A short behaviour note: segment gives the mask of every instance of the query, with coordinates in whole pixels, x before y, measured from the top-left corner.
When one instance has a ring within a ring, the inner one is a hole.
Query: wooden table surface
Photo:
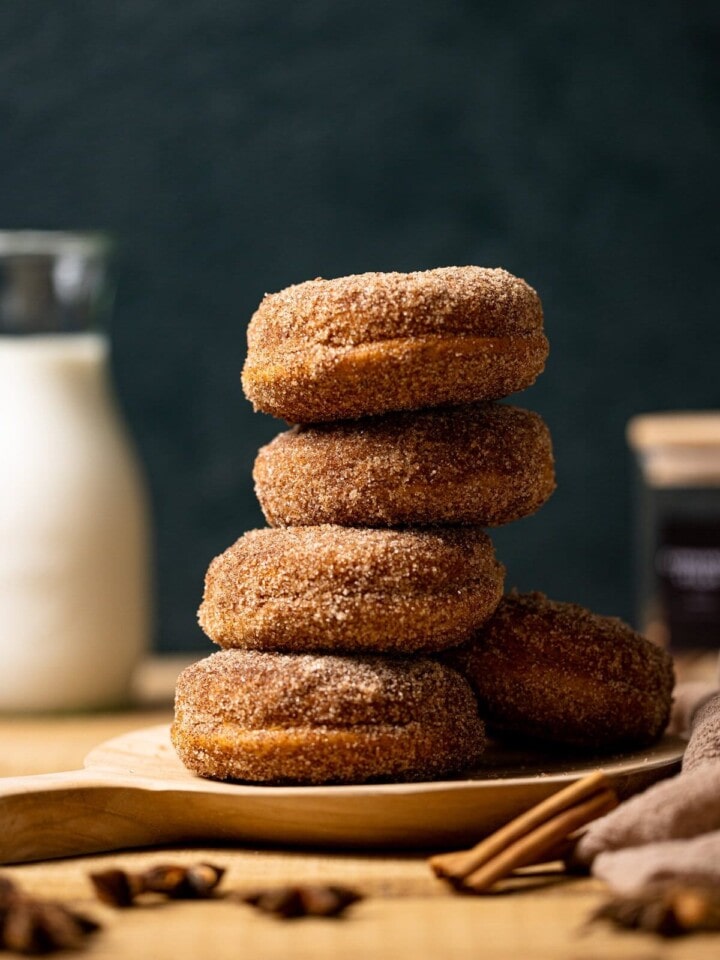
[[[663,941],[651,935],[616,932],[601,924],[585,929],[584,920],[605,896],[603,885],[593,880],[546,876],[527,882],[511,892],[478,898],[455,895],[431,875],[422,856],[388,856],[222,847],[143,850],[2,868],[34,894],[71,900],[91,911],[105,925],[85,954],[93,958],[151,958],[161,960],[245,958],[288,960],[404,958],[507,958],[511,960],[627,960],[655,960],[659,958],[716,958],[720,949],[720,936],[702,935],[676,941]],[[354,886],[366,896],[342,919],[284,921],[257,914],[251,908],[231,902],[176,902],[116,911],[95,903],[87,877],[88,872],[116,866],[137,870],[158,862],[190,863],[205,859],[227,867],[223,888],[229,890],[303,882],[335,882]],[[89,749],[103,740],[135,728],[167,721],[171,715],[169,692],[179,668],[178,661],[151,662],[143,673],[143,707],[121,713],[65,717],[0,717],[0,776],[10,776],[78,768]]]

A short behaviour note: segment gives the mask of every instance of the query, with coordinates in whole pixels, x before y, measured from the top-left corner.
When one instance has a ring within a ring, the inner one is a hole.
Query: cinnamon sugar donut
[[[538,414],[503,404],[478,404],[458,408],[396,413],[354,421],[293,427],[259,450],[254,469],[255,490],[268,523],[274,526],[296,526],[328,523],[349,526],[386,526],[464,523],[490,527],[511,522],[533,513],[549,498],[555,487],[553,456],[549,431]]]
[[[550,601],[540,593],[506,595],[493,616],[469,643],[450,653],[448,661],[467,676],[478,697],[482,715],[495,731],[555,742],[602,748],[648,745],[662,734],[669,719],[674,678],[671,657],[618,619],[597,615],[578,605]]]
[[[247,357],[242,376],[244,391],[256,409],[293,422],[316,422],[504,397],[531,385],[543,370],[548,351],[541,304],[536,292],[522,280],[501,269],[464,266],[409,273],[367,273],[330,280],[318,279],[295,285],[265,297],[249,323]]]
[[[427,659],[407,660],[384,657],[293,655],[256,651],[234,650],[219,652],[188,667],[178,678],[172,741],[182,761],[192,771],[206,777],[268,783],[338,783],[390,778],[395,780],[438,777],[474,765],[485,746],[484,731],[470,687],[456,671]]]
[[[467,640],[495,609],[503,593],[504,568],[496,561],[491,540],[478,528],[451,528],[401,531],[324,526],[252,530],[210,563],[199,620],[206,634],[223,648],[236,647],[304,652],[327,650],[404,653],[437,651]]]

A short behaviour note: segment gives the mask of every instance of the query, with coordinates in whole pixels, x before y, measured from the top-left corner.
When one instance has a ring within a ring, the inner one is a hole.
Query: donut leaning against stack
[[[520,594],[512,591],[501,602],[493,615],[467,643],[448,652],[447,662],[459,669],[469,680],[478,697],[482,713],[494,735],[602,750],[649,745],[662,734],[669,720],[674,679],[671,656],[616,618],[600,616],[578,605],[551,601],[539,592]]]

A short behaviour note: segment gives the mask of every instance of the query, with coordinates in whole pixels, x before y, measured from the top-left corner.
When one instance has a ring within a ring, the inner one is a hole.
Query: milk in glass
[[[65,235],[0,234],[0,473],[0,710],[59,710],[107,707],[128,699],[133,671],[147,643],[149,628],[148,567],[149,554],[147,505],[142,475],[112,393],[108,369],[108,338],[93,327],[102,304],[97,290],[105,281],[98,259],[105,253]],[[65,283],[56,283],[58,258],[65,256]],[[66,295],[73,272],[77,280],[73,298]],[[28,269],[16,270],[22,258],[36,282],[28,282]]]

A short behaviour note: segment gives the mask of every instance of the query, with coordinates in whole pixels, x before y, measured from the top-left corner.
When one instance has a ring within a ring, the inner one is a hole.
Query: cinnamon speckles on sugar
[[[405,274],[372,272],[329,280],[318,278],[288,287],[275,294],[266,294],[251,321],[248,337],[251,347],[261,349],[280,344],[301,349],[311,344],[339,347],[353,347],[380,340],[449,334],[507,335],[532,333],[542,329],[543,315],[540,300],[532,287],[503,269],[467,266],[442,268]]]
[[[502,596],[504,569],[496,560],[492,543],[482,530],[476,527],[391,530],[369,529],[324,525],[250,531],[211,563],[206,578],[204,599],[198,615],[203,630],[221,646],[304,652],[312,651],[379,652],[402,654],[437,651],[462,642],[492,613]]]
[[[550,433],[539,414],[503,404],[486,403],[446,409],[396,413],[356,421],[300,426],[281,434],[259,451],[253,472],[256,493],[269,524],[289,526],[328,523],[350,526],[396,526],[406,524],[471,524],[495,527],[532,514],[549,498],[555,487],[554,465]]]
[[[474,764],[485,746],[483,726],[469,685],[457,672],[432,660],[278,653],[234,650],[220,652],[188,667],[178,678],[173,742],[185,765],[204,776],[266,782],[359,782],[380,777],[430,777]]]
[[[316,279],[266,296],[251,321],[248,332],[248,354],[243,373],[243,387],[256,408],[292,422],[313,422],[498,398],[529,386],[543,370],[548,351],[540,301],[535,291],[522,280],[502,270],[468,266],[409,273],[370,273],[329,280]]]

